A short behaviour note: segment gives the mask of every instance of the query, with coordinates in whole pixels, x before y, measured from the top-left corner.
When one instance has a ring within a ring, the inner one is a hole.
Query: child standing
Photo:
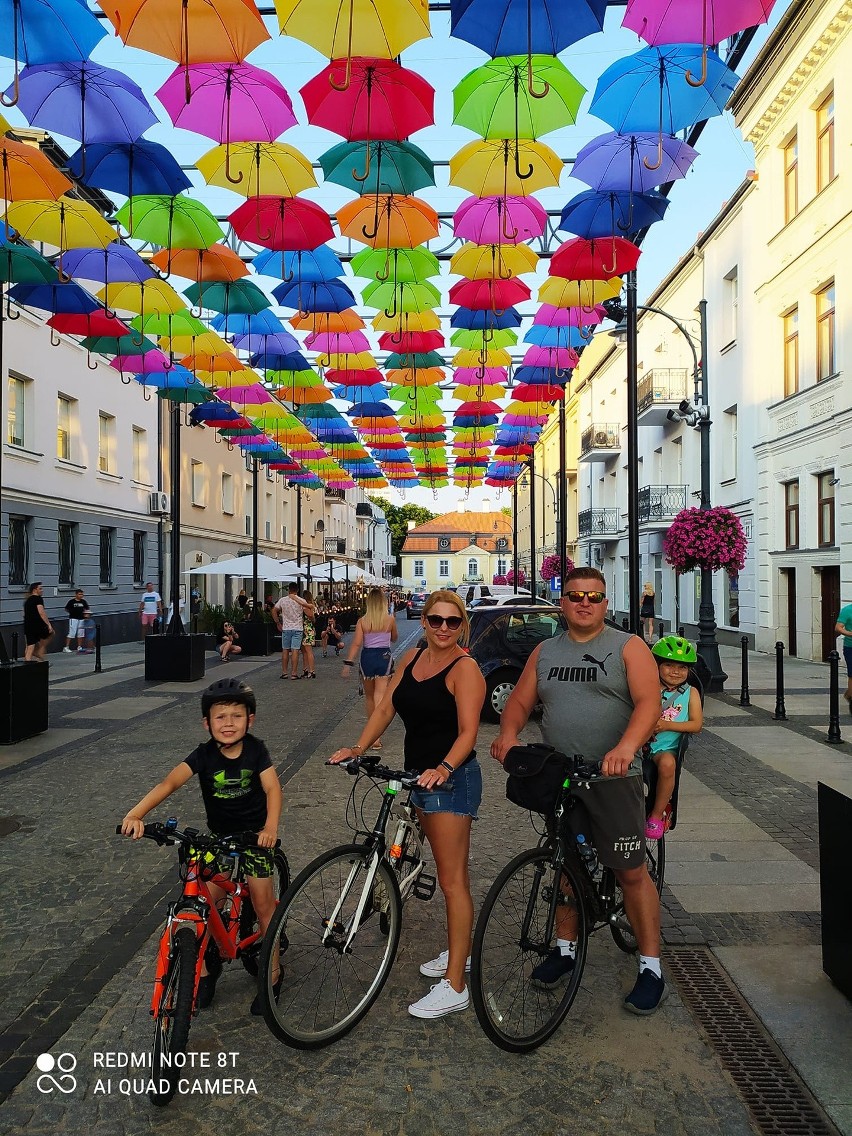
[[[688,683],[690,666],[698,660],[694,643],[679,636],[670,635],[662,638],[651,649],[657,660],[661,687],[662,710],[655,734],[650,743],[650,755],[657,767],[658,774],[656,795],[651,812],[646,821],[645,835],[647,839],[659,840],[664,834],[666,826],[663,815],[672,797],[675,781],[678,748],[681,734],[699,732],[703,723],[703,714],[699,692]]]
[[[138,840],[144,833],[144,817],[197,773],[210,832],[217,836],[249,831],[257,833],[257,848],[246,853],[247,877],[250,896],[259,924],[261,935],[265,933],[275,909],[273,850],[277,841],[282,798],[280,783],[264,743],[250,733],[256,710],[256,699],[252,688],[236,678],[227,678],[213,683],[202,695],[201,706],[204,726],[211,739],[200,745],[127,813],[122,823],[122,833]],[[218,973],[210,974],[203,965],[198,994],[199,1007],[209,1006],[213,999]],[[251,1006],[251,1014],[262,1014],[258,997]],[[211,894],[218,899],[222,891],[210,885]],[[281,976],[273,974],[273,981],[277,988]]]
[[[96,625],[91,613],[90,609],[86,608],[82,620],[80,620],[77,631],[77,652],[89,654],[95,652],[96,629]]]

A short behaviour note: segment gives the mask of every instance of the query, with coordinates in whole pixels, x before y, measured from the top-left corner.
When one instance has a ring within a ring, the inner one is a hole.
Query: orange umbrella
[[[223,244],[216,243],[205,249],[161,250],[151,257],[151,262],[160,272],[173,274],[197,283],[211,281],[232,282],[249,274],[248,268],[238,254]]]
[[[341,234],[373,248],[413,248],[430,240],[438,235],[439,221],[437,212],[425,202],[417,198],[390,193],[360,198],[341,207],[337,213]]]
[[[339,313],[327,312],[319,312],[293,315],[290,322],[294,329],[325,333],[348,332],[363,329],[366,325],[357,312],[350,308]]]
[[[73,183],[61,173],[46,156],[34,147],[3,138],[0,142],[0,197],[7,202],[24,199],[39,200],[56,200],[73,187]]]
[[[180,364],[193,371],[198,370],[208,373],[213,372],[234,372],[244,370],[246,365],[239,360],[233,352],[227,351],[216,353],[205,351],[197,351],[180,358]]]

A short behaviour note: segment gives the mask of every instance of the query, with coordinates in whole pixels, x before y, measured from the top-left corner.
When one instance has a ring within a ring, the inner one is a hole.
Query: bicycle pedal
[[[437,884],[437,878],[433,876],[421,873],[413,885],[412,892],[417,899],[428,901],[434,896]]]

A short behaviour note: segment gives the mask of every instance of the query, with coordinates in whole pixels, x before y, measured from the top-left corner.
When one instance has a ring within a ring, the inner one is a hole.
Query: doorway
[[[797,616],[796,593],[796,568],[782,568],[780,571],[783,583],[786,587],[786,608],[787,640],[786,647],[788,656],[797,657]]]
[[[831,652],[837,649],[837,636],[834,630],[841,605],[840,598],[840,566],[822,567],[821,574],[821,628],[822,650],[821,659],[826,660]]]

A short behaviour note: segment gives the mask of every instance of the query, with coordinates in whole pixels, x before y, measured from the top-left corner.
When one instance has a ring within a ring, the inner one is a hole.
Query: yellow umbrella
[[[453,358],[452,365],[457,368],[504,367],[510,366],[512,361],[511,353],[504,349],[495,349],[483,351],[459,350]]]
[[[155,278],[151,278],[138,283],[130,282],[118,282],[106,285],[95,293],[96,298],[102,300],[104,305],[112,309],[136,313],[174,314],[185,309],[186,305],[171,286],[165,281]]]
[[[301,40],[316,48],[328,58],[338,59],[365,56],[392,59],[413,43],[430,36],[428,0],[274,0],[281,33]]]
[[[294,197],[303,191],[318,186],[311,163],[298,149],[283,143],[231,142],[230,146],[220,145],[205,153],[195,164],[208,183],[230,189],[248,198],[263,195]],[[237,189],[233,179],[237,174],[241,175]],[[227,172],[233,176],[228,179]]]
[[[13,129],[11,125],[5,117],[0,113],[0,135],[4,135]]]
[[[230,346],[216,333],[211,330],[196,336],[183,334],[172,336],[162,335],[158,337],[158,343],[164,350],[172,352],[177,355],[184,355],[192,353],[205,353],[216,354],[230,350]]]
[[[434,311],[428,310],[417,313],[399,313],[393,316],[387,316],[385,312],[381,312],[373,318],[372,325],[375,330],[395,332],[414,331],[421,332],[426,331],[439,330],[441,326],[441,319]]]
[[[450,263],[450,271],[469,279],[509,278],[535,271],[539,257],[528,245],[480,245],[467,242],[452,257]]]
[[[339,370],[369,370],[378,367],[376,358],[368,351],[353,353],[342,353],[320,354],[315,361],[318,366]]]
[[[507,392],[506,387],[501,384],[485,384],[481,385],[458,385],[451,391],[451,397],[463,401],[489,401],[505,397]]]
[[[538,301],[562,308],[575,307],[583,307],[588,310],[604,300],[618,297],[621,291],[622,281],[620,277],[614,277],[608,280],[567,280],[560,277],[550,277],[539,288]]]
[[[84,201],[63,197],[55,201],[37,200],[21,200],[8,206],[7,215],[8,225],[15,230],[26,240],[40,242],[61,250],[83,247],[104,247],[117,239],[116,231],[93,206]]]
[[[539,142],[510,139],[472,141],[450,159],[450,184],[467,190],[478,197],[495,196],[526,196],[546,187],[558,186],[563,167],[562,159],[549,147]]]

